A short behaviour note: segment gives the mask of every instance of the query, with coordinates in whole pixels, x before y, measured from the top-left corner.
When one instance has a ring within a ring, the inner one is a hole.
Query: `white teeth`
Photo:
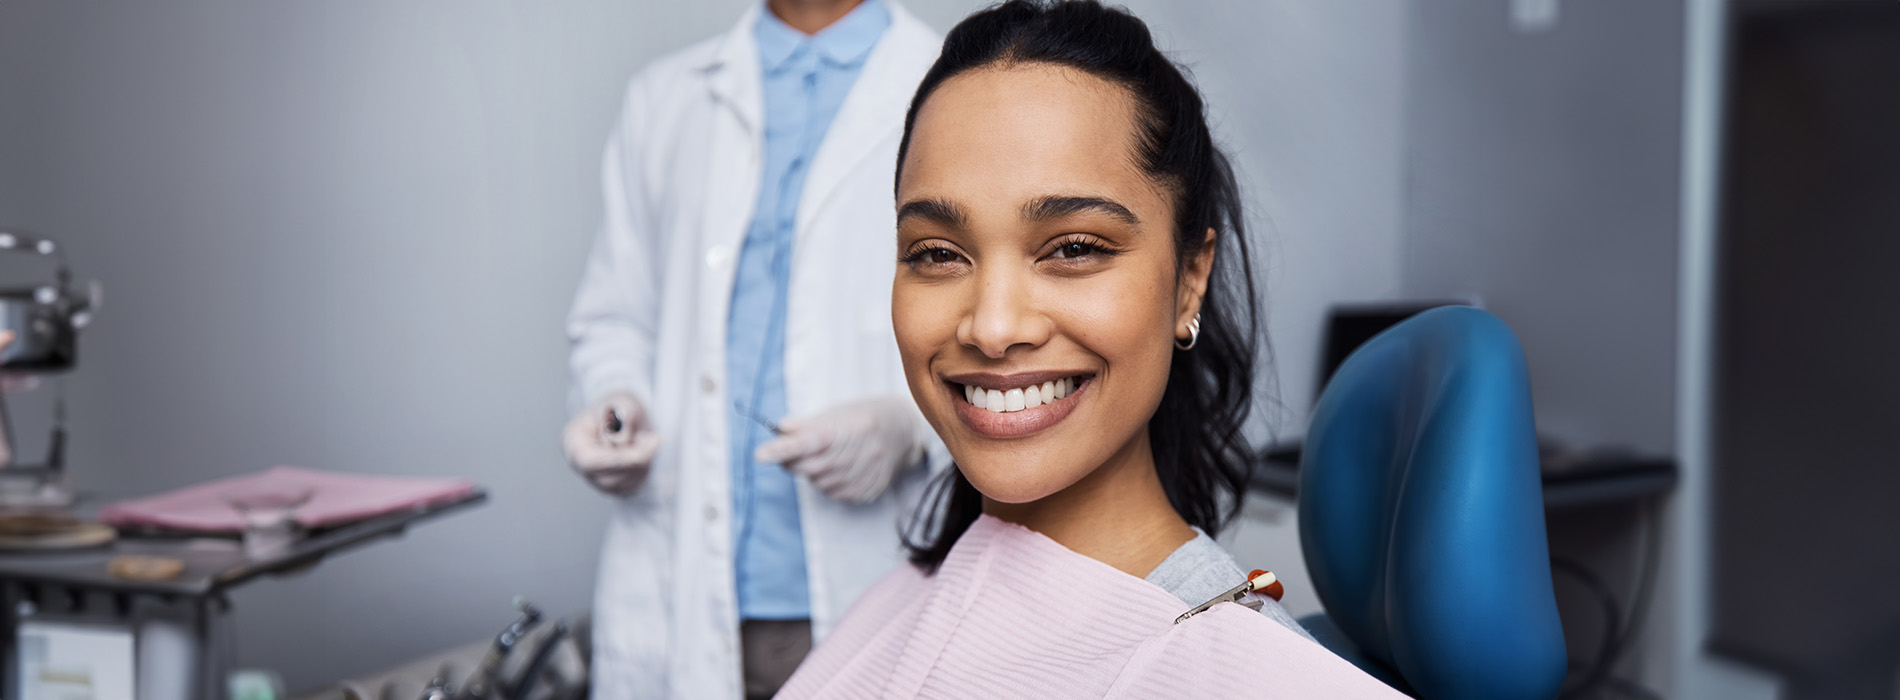
[[[1076,379],[1072,377],[1035,384],[1021,388],[1004,390],[986,389],[970,385],[962,385],[966,400],[977,407],[1000,413],[1019,411],[1053,403],[1066,397],[1075,390]]]

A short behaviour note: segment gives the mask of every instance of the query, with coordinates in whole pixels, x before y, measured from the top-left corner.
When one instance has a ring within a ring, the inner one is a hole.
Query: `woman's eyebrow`
[[[1090,196],[1059,196],[1053,195],[1039,198],[1028,203],[1023,208],[1022,215],[1024,219],[1033,222],[1048,221],[1086,212],[1094,212],[1108,215],[1122,221],[1130,226],[1139,228],[1140,223],[1136,216],[1126,207],[1109,199]]]
[[[961,228],[967,219],[962,208],[955,204],[939,199],[920,199],[907,202],[899,207],[896,218],[898,225],[911,218],[919,218],[952,228]]]

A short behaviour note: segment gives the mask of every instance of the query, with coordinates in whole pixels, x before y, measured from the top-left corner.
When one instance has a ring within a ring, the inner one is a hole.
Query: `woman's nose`
[[[959,324],[958,339],[963,344],[976,349],[991,359],[1003,359],[1015,346],[1036,347],[1047,342],[1052,332],[1052,321],[1036,308],[1030,282],[1025,275],[993,270],[980,272],[973,287],[976,298]]]

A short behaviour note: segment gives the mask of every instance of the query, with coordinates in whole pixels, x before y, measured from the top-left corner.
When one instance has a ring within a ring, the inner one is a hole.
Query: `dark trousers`
[[[810,620],[744,620],[741,627],[741,643],[744,693],[747,700],[767,700],[781,688],[809,652],[812,644]]]

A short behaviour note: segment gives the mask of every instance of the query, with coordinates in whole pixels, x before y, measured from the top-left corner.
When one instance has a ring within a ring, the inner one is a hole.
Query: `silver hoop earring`
[[[1197,343],[1200,330],[1200,315],[1198,312],[1188,324],[1190,337],[1184,345],[1178,338],[1174,341],[1175,346],[1180,350],[1184,351],[1191,350]]]

